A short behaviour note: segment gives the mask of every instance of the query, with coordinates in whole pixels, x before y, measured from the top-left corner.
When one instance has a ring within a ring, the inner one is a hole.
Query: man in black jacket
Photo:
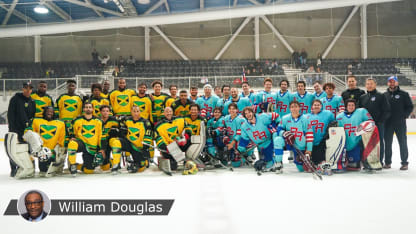
[[[396,76],[392,76],[388,78],[388,89],[384,94],[390,104],[391,108],[391,113],[390,117],[386,120],[385,127],[385,164],[383,168],[387,169],[391,168],[392,148],[393,135],[395,132],[399,143],[400,148],[401,160],[401,166],[400,170],[408,170],[408,160],[407,133],[406,120],[414,108],[410,97],[408,93],[400,89],[399,86],[398,80]]]
[[[30,97],[33,88],[32,84],[28,82],[23,84],[22,93],[16,93],[11,99],[9,103],[8,111],[7,116],[9,124],[8,123],[9,128],[9,132],[14,132],[18,134],[18,138],[19,142],[24,142],[23,139],[24,130],[29,126],[30,121],[34,116],[36,112],[36,105],[34,101]],[[10,160],[11,172],[10,176],[14,178],[15,172],[16,174],[17,167],[14,162]]]
[[[357,87],[357,81],[355,76],[349,76],[347,79],[348,90],[343,91],[341,95],[344,102],[344,103],[349,99],[354,99],[358,105],[359,103],[359,99],[361,96],[361,95],[365,94],[365,91],[362,90]]]
[[[375,122],[379,132],[380,144],[380,162],[383,163],[384,155],[384,142],[385,122],[390,116],[390,105],[386,97],[381,93],[377,91],[376,86],[377,85],[376,80],[372,78],[368,78],[366,81],[366,85],[367,93],[362,95],[359,100],[359,107],[365,108],[370,113],[373,118]]]

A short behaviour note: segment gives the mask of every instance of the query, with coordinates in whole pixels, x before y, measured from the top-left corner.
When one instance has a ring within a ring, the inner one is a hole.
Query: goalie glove
[[[293,133],[290,131],[286,131],[283,133],[283,137],[284,139],[286,144],[291,146],[292,145],[294,144],[295,140]]]
[[[189,140],[189,135],[187,134],[183,134],[185,135],[181,138],[177,138],[176,143],[177,141],[178,146],[185,146],[187,142],[188,138]]]

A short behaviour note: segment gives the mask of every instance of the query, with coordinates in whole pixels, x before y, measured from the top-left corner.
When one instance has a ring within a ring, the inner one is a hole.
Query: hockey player
[[[217,107],[217,102],[218,104],[219,99],[217,96],[213,96],[212,93],[212,86],[208,84],[205,84],[203,90],[204,88],[204,95],[198,98],[195,103],[198,104],[201,110],[201,117],[203,117],[207,119],[209,119],[212,117],[212,113],[214,108]]]
[[[125,119],[120,122],[120,126],[119,137],[111,138],[110,141],[110,145],[112,149],[113,161],[113,165],[112,172],[117,173],[120,168],[120,163],[121,155],[122,151],[129,152],[133,159],[129,164],[128,169],[127,167],[128,172],[133,173],[140,172],[144,171],[149,162],[148,162],[150,155],[148,150],[148,146],[142,143],[152,144],[152,135],[153,137],[152,125],[149,121],[145,119],[140,116],[140,108],[137,106],[133,106],[131,110],[131,116]]]
[[[174,114],[174,116],[183,117],[188,116],[189,114],[189,109],[191,104],[194,103],[194,102],[188,99],[187,92],[186,90],[181,90],[179,95],[179,99],[172,103],[171,107],[172,107]]]
[[[105,99],[109,100],[109,94],[110,84],[109,80],[104,80],[102,83],[102,92],[100,93],[101,97],[105,98]]]
[[[64,165],[65,159],[65,149],[64,144],[66,131],[64,122],[60,120],[54,120],[54,108],[51,106],[47,106],[43,108],[43,117],[41,118],[37,117],[32,120],[31,123],[25,132],[24,138],[28,139],[27,141],[31,147],[30,147],[32,151],[37,151],[41,150],[41,147],[46,147],[51,154],[50,157],[44,157],[46,158],[39,157],[39,164],[40,176],[51,176],[55,174],[55,172],[61,173]],[[41,142],[37,141],[38,140],[32,138],[31,134],[37,134],[40,136]]]
[[[225,145],[223,141],[224,134],[224,127],[222,127],[222,122],[223,124],[224,117],[222,117],[222,108],[217,106],[214,110],[213,118],[212,118],[207,122],[208,136],[209,136],[207,140],[207,149],[209,154],[219,159],[222,159],[221,155],[224,155],[224,149]],[[216,133],[218,132],[219,134]]]
[[[158,165],[163,168],[166,162],[167,162],[169,169],[173,170],[177,170],[178,161],[179,162],[185,159],[185,152],[191,144],[190,139],[192,132],[190,128],[188,128],[185,119],[181,117],[173,118],[173,112],[171,107],[166,107],[164,111],[164,118],[156,124],[155,128],[156,142],[158,148],[161,149],[162,158]]]
[[[243,109],[243,115],[246,120],[241,127],[241,137],[239,142],[238,149],[240,152],[244,152],[250,141],[257,145],[258,153],[259,151],[260,156],[259,160],[254,163],[256,171],[276,171],[281,172],[282,166],[282,154],[276,154],[276,158],[274,155],[274,151],[273,138],[278,136],[275,133],[273,137],[273,132],[269,126],[272,125],[276,126],[280,121],[279,114],[273,112],[269,113],[255,114],[251,107],[247,107]]]
[[[243,91],[240,95],[240,97],[245,97],[249,99],[250,100],[250,104],[253,105],[254,105],[255,101],[255,95],[253,90],[250,90],[250,86],[248,82],[246,81],[242,83],[242,87]]]
[[[103,126],[102,136],[101,141],[101,147],[104,151],[104,159],[102,165],[100,166],[103,171],[106,171],[110,169],[110,158],[111,148],[109,144],[109,140],[113,137],[117,137],[119,136],[113,133],[113,136],[111,133],[112,129],[116,131],[116,133],[119,127],[119,121],[113,116],[111,116],[111,113],[110,106],[106,105],[102,105],[100,108],[100,116]]]
[[[250,101],[249,99],[244,97],[240,97],[238,94],[238,90],[236,87],[232,87],[234,88],[231,88],[231,99],[225,103],[224,107],[222,112],[224,116],[228,114],[228,106],[232,103],[236,103],[237,106],[240,114],[245,107],[249,107],[252,106]]]
[[[74,177],[77,173],[77,170],[81,170],[86,174],[93,174],[95,167],[101,164],[103,160],[104,150],[100,149],[101,145],[102,131],[102,121],[99,119],[93,116],[93,105],[87,101],[83,106],[83,115],[75,119],[72,124],[73,126],[71,133],[71,139],[68,144],[68,154],[69,168],[70,172]],[[83,164],[77,165],[76,162],[76,152],[82,152]]]
[[[293,94],[288,90],[289,86],[289,81],[287,80],[281,80],[280,83],[280,90],[277,92],[276,97],[276,103],[275,112],[277,112],[278,113],[280,117],[282,117],[287,114],[290,113],[289,108],[290,103],[293,99]]]
[[[163,84],[159,81],[155,81],[152,83],[152,87],[154,91],[150,96],[152,100],[152,113],[153,123],[155,124],[163,118],[163,111],[166,106],[166,101],[169,96],[168,94],[162,92]]]
[[[230,93],[231,89],[230,85],[223,85],[221,89],[222,95],[223,93],[222,97],[219,97],[219,100],[216,106],[224,108],[226,102],[230,100],[231,100],[231,98]]]
[[[198,105],[196,104],[191,104],[189,108],[190,108],[190,115],[185,117],[184,117],[188,127],[192,130],[192,135],[200,135],[200,128],[201,122],[204,122],[206,127],[206,119],[202,117],[199,115],[200,109]]]
[[[235,155],[233,151],[237,149],[241,134],[241,128],[242,124],[246,121],[242,116],[238,115],[238,106],[234,103],[228,104],[228,109],[229,115],[225,116],[221,124],[219,125],[220,129],[216,129],[215,136],[220,136],[221,132],[220,131],[221,128],[224,128],[226,133],[224,139],[224,144],[226,144],[227,149],[229,152],[232,166],[237,167],[241,167],[241,158]],[[253,153],[254,152],[250,152],[250,158]]]
[[[147,89],[147,85],[145,83],[141,83],[137,86],[138,90],[137,96],[133,96],[132,99],[132,106],[139,106],[140,108],[140,113],[141,117],[148,120],[152,123],[153,123],[152,109],[152,100],[148,94],[146,94]]]
[[[301,172],[308,171],[312,169],[305,167],[293,147],[295,147],[301,151],[303,151],[306,157],[310,157],[312,149],[313,143],[313,133],[306,116],[301,114],[300,109],[301,107],[298,101],[295,100],[290,103],[290,110],[291,114],[283,116],[280,122],[278,127],[278,131],[279,137],[274,138],[275,152],[276,156],[280,158],[283,153],[283,149],[286,145],[286,149],[294,151],[294,162],[297,168]]]
[[[313,85],[313,87],[315,91],[313,94],[315,97],[315,99],[321,99],[325,97],[326,97],[325,87],[323,90],[322,85],[320,81],[315,81]]]
[[[194,86],[193,85],[190,89],[190,93],[189,100],[195,102],[196,102],[196,101],[198,98],[198,88]]]
[[[72,121],[81,115],[82,111],[83,102],[80,96],[75,94],[76,86],[76,80],[69,80],[65,83],[67,83],[67,93],[59,96],[56,101],[55,106],[55,115],[57,115],[60,120],[64,121],[67,131],[67,137],[65,141],[65,145],[67,145],[69,140],[69,133],[72,128]]]
[[[301,80],[297,82],[297,92],[295,92],[293,96],[294,98],[294,100],[298,101],[300,105],[300,114],[307,114],[311,112],[312,102],[315,98],[315,96],[305,90],[306,86],[306,85],[305,81]]]
[[[323,108],[332,112],[335,118],[336,117],[338,113],[344,112],[345,109],[344,102],[342,99],[342,97],[335,94],[334,93],[335,88],[335,84],[331,83],[328,83],[324,84],[324,89],[326,93],[325,97],[321,99]]]
[[[52,97],[48,94],[46,93],[47,89],[47,82],[45,81],[40,81],[37,86],[37,90],[31,94],[32,101],[33,100],[34,100],[36,104],[36,110],[35,117],[39,117],[42,118],[43,116],[43,108],[47,106],[54,106],[54,103]]]
[[[172,103],[179,99],[178,95],[177,97],[177,92],[178,88],[177,85],[173,85],[175,84],[171,85],[170,84],[169,89],[170,95],[166,100],[165,106],[167,107],[167,106],[171,107]]]
[[[322,106],[322,102],[318,99],[314,99],[312,106],[312,111],[307,117],[309,121],[309,127],[312,128],[313,136],[313,145],[311,159],[314,164],[318,165],[324,161],[325,161],[325,155],[326,145],[325,136],[327,132],[329,124],[335,120],[334,115],[328,110],[324,110]]]
[[[112,108],[113,112],[116,117],[130,115],[130,113],[132,98],[136,94],[134,90],[126,88],[126,80],[123,78],[119,78],[118,83],[118,89],[114,89],[114,90],[110,92],[109,97],[110,104]]]
[[[348,161],[347,170],[352,171],[356,171],[361,170],[360,160],[361,160],[362,147],[361,140],[361,136],[356,136],[355,132],[358,126],[363,122],[368,120],[372,120],[371,116],[366,109],[362,108],[356,109],[356,103],[355,99],[348,99],[346,102],[346,110],[338,115],[336,119],[340,127],[344,127],[345,132],[346,136],[346,143],[347,157]]]
[[[91,89],[92,94],[89,100],[90,103],[93,104],[94,110],[93,114],[95,117],[99,117],[101,115],[100,111],[100,107],[103,105],[105,105],[109,106],[110,104],[108,99],[102,97],[101,94],[102,88],[101,84],[95,83],[97,84],[92,84]]]
[[[272,79],[270,78],[265,78],[263,83],[264,85],[264,90],[259,92],[255,95],[255,103],[254,107],[256,113],[265,112],[271,112],[275,111],[273,110],[276,104],[276,94],[271,92],[272,88]]]

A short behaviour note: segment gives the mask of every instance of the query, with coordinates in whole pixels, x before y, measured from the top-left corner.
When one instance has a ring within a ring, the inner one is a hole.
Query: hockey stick
[[[159,167],[158,163],[157,163],[152,159],[154,158],[150,158],[148,159],[151,164],[153,164],[158,167],[161,171],[170,176],[172,176],[172,173],[171,172],[164,169],[160,167]],[[142,143],[142,144],[158,150],[161,152],[168,153],[167,151],[159,148],[160,147],[154,146],[153,145],[143,142]]]
[[[306,157],[306,155],[294,145],[292,145],[292,146],[301,159],[303,163],[312,170],[312,174],[314,178],[318,178],[319,180],[323,180],[322,176],[321,174],[317,172],[316,168],[311,161],[310,158]]]
[[[231,171],[233,171],[233,168],[231,167],[229,167],[223,164],[221,160],[218,159],[209,153],[207,152],[203,152],[203,154],[204,154],[208,157],[209,157],[211,162],[213,165],[214,163],[212,163],[213,161],[218,161],[218,162],[221,167],[221,168],[228,169]]]

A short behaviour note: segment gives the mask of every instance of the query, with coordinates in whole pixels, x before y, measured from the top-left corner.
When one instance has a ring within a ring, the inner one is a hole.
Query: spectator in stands
[[[295,50],[292,54],[291,60],[292,58],[291,64],[295,66],[295,68],[298,68],[300,64],[299,61],[300,56],[299,52]]]
[[[108,61],[110,60],[110,56],[108,54],[102,57],[98,56],[98,59],[100,60],[100,64],[103,68],[104,67],[106,66]]]
[[[307,59],[308,55],[305,49],[303,47],[300,54],[300,62],[302,66],[305,66],[307,62]]]
[[[119,77],[120,71],[119,72],[119,67],[117,66],[116,65],[112,74],[113,77]]]
[[[126,62],[122,56],[119,56],[117,63],[118,68],[120,69],[122,65],[123,66],[124,66]]]
[[[219,86],[215,86],[214,91],[215,95],[219,97],[220,98],[222,98],[221,87]]]
[[[384,155],[384,125],[386,121],[390,116],[390,105],[386,97],[381,93],[377,91],[376,87],[377,83],[374,78],[368,78],[366,81],[366,85],[367,93],[362,95],[359,100],[359,107],[367,109],[370,114],[375,122],[379,132],[380,146],[380,162],[383,163]]]
[[[98,65],[99,63],[99,55],[95,48],[94,48],[91,54],[93,63],[95,64],[93,65]]]
[[[323,78],[322,76],[322,72],[320,68],[321,67],[317,67],[315,71],[316,72],[315,81],[320,81],[321,83]]]
[[[17,133],[19,142],[24,142],[23,137],[24,131],[29,125],[31,119],[34,118],[36,111],[36,106],[35,102],[31,99],[31,95],[33,87],[30,82],[25,82],[27,83],[23,83],[22,92],[16,93],[11,99],[9,103],[8,109],[7,116],[9,122],[8,126],[9,128],[9,132]],[[10,163],[11,170],[10,177],[14,177],[17,171],[17,166],[11,160]]]
[[[347,79],[348,90],[343,91],[341,95],[344,102],[344,103],[349,99],[354,99],[359,107],[359,100],[361,96],[361,95],[365,94],[365,92],[357,87],[357,82],[356,77],[351,75]]]
[[[135,65],[136,60],[135,59],[131,54],[127,60],[127,64],[130,65]]]
[[[55,71],[50,67],[49,66],[45,73],[46,78],[50,78],[55,76],[54,75]]]
[[[392,76],[388,78],[388,89],[384,94],[390,104],[391,108],[391,113],[390,117],[386,120],[385,125],[385,132],[384,136],[385,144],[385,164],[383,168],[387,169],[391,168],[392,158],[392,148],[393,136],[395,132],[400,148],[401,161],[402,167],[401,165],[400,170],[408,170],[408,158],[407,133],[406,118],[408,118],[413,109],[413,104],[408,92],[406,92],[400,89],[398,80],[396,76]]]
[[[317,56],[316,67],[319,68],[321,67],[323,62],[322,56],[319,52]]]
[[[310,86],[311,86],[313,82],[313,73],[315,73],[315,70],[313,66],[311,65],[306,71],[307,74],[305,75],[306,81],[309,87]]]

